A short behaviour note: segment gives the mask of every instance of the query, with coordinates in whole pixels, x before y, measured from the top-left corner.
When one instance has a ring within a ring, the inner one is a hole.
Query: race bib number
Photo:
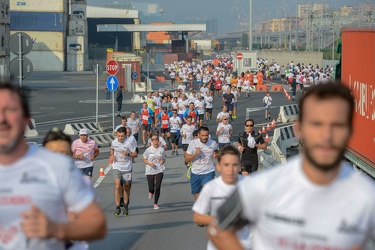
[[[148,116],[147,115],[143,115],[142,118],[142,120],[148,120]]]
[[[131,181],[132,179],[132,174],[130,173],[125,173],[127,174],[122,174],[122,177],[123,181]]]
[[[162,124],[164,125],[168,124],[168,120],[162,120]]]

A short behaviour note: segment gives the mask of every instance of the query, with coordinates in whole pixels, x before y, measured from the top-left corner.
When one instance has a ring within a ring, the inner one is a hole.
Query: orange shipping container
[[[341,67],[342,71],[341,78],[345,85],[347,85],[351,90],[355,99],[354,128],[352,138],[349,143],[349,151],[351,152],[375,168],[375,29],[362,29],[344,28],[342,31],[342,54]]]

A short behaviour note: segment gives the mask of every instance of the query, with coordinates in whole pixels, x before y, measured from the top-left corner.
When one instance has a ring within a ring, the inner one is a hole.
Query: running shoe
[[[124,205],[124,201],[122,197],[120,199],[120,207],[124,207],[125,203]]]
[[[178,154],[178,150],[174,151],[176,152],[176,155],[180,155]]]
[[[154,210],[158,210],[159,208],[158,204],[154,204]]]
[[[123,216],[127,216],[128,214],[128,205],[125,205],[123,211]]]
[[[171,155],[173,156],[175,153],[175,151],[173,149]]]
[[[153,197],[153,194],[151,193],[149,193],[148,198],[150,201]]]
[[[121,212],[121,208],[118,206],[117,205],[114,213],[114,216],[119,216]]]

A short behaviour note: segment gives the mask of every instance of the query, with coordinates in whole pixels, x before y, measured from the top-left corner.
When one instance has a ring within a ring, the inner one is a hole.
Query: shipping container
[[[69,35],[74,36],[87,36],[87,22],[88,21],[84,20],[72,19],[74,20],[69,20]]]
[[[10,20],[10,26],[11,30],[24,31],[57,31],[64,32],[64,24],[65,20],[63,12],[21,12],[11,11]]]
[[[87,5],[85,4],[71,4],[71,14],[70,12],[71,18],[76,19],[74,18],[81,19],[86,19],[87,17],[87,8],[86,10]]]
[[[31,38],[33,41],[33,45],[32,50],[35,51],[56,51],[63,52],[64,50],[64,33],[62,32],[56,32],[36,31],[25,31],[24,33],[28,34]],[[11,35],[21,31],[10,31]]]
[[[85,59],[84,54],[72,54],[68,53],[67,56],[67,71],[76,72],[83,72],[85,68]]]
[[[83,36],[68,36],[67,39],[67,52],[70,53],[83,54],[88,52],[87,47],[88,49],[88,38]]]
[[[107,17],[116,18],[126,18],[126,19],[130,18],[135,19],[133,18],[138,18],[138,10],[121,9],[107,8],[105,7],[87,6],[87,17],[90,18],[109,18]]]
[[[60,0],[10,0],[10,8],[12,12],[15,11],[36,12],[63,12],[65,11],[64,6],[64,2],[66,1]]]
[[[164,54],[163,60],[164,64],[173,64],[174,62],[178,62],[179,60],[179,55],[176,53],[166,53],[168,54]]]
[[[163,57],[164,59],[164,54],[162,53],[157,53],[156,55],[155,53],[154,60],[154,64],[159,65],[163,65],[164,63]]]
[[[10,75],[9,70],[9,59],[5,57],[0,57],[0,81],[4,81],[8,79]]]
[[[0,56],[6,56],[6,46],[7,42],[6,41],[8,40],[5,40],[5,26],[7,25],[3,24],[0,24]]]
[[[32,51],[28,54],[24,56],[28,58],[32,62],[34,71],[64,71],[64,63],[65,57],[63,52],[55,51]],[[11,55],[11,60],[17,56],[13,54],[9,54]]]
[[[119,66],[119,70],[116,76],[119,82],[119,86],[123,86],[125,88],[123,89],[128,89],[127,86],[128,83],[126,81],[127,78],[126,73],[126,65],[131,65],[131,71],[133,72],[137,72],[137,76],[138,76],[135,82],[140,82],[141,72],[141,66],[140,68],[141,62],[139,57],[137,61],[133,61],[129,60],[129,61],[127,60],[131,58],[118,58],[117,62]]]
[[[197,50],[211,50],[212,48],[212,41],[210,40],[192,40],[191,43],[191,47]]]
[[[375,168],[375,69],[375,29],[360,29],[344,28],[342,31],[342,38],[341,79],[351,90],[355,99],[354,128],[351,139],[349,143],[349,151],[358,156],[374,168]]]

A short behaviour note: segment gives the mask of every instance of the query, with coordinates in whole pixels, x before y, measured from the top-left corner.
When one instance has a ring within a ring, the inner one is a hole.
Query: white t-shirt
[[[183,93],[185,93],[186,87],[184,84],[182,84],[178,85],[178,87],[179,91],[181,89]]]
[[[27,240],[21,227],[21,223],[22,219],[20,214],[30,210],[33,204],[46,214],[49,219],[56,223],[67,223],[68,219],[67,210],[79,213],[89,206],[95,199],[95,194],[92,188],[87,185],[82,177],[81,171],[76,168],[71,158],[30,144],[27,153],[14,163],[7,165],[0,165],[0,218],[1,232],[0,249],[13,249],[22,250],[31,249],[46,250],[50,249],[65,250],[65,241],[54,239],[50,239],[34,238]],[[25,244],[29,241],[28,245]]]
[[[170,126],[170,132],[174,133],[175,132],[178,130],[180,130],[180,125],[182,124],[182,120],[178,116],[174,117],[173,116],[169,118]]]
[[[163,147],[167,144],[163,137],[159,136],[159,146],[162,147]],[[151,145],[152,147],[152,142],[150,137],[148,140],[148,145]]]
[[[213,97],[211,96],[206,96],[205,98],[206,108],[213,108]]]
[[[235,189],[237,185],[231,185],[227,184],[222,180],[222,176],[219,176],[205,185],[200,193],[198,198],[194,204],[192,209],[193,211],[202,215],[208,214],[212,216],[216,217],[218,208],[225,202]],[[246,249],[251,249],[250,226],[245,226],[244,228],[237,232],[237,236],[240,240],[242,246]],[[207,250],[212,250],[216,249],[210,240],[208,241]],[[243,178],[242,175],[238,175],[238,179],[240,182]]]
[[[230,92],[234,95],[235,99],[234,97],[232,100],[233,103],[238,102],[238,92],[235,90]]]
[[[219,132],[218,138],[218,142],[221,143],[230,143],[230,132],[232,129],[231,123],[230,125],[228,122],[225,126],[222,122],[218,124],[217,130],[218,132],[221,128],[225,128],[224,129],[220,134]]]
[[[179,109],[178,110],[178,114],[184,114],[186,110],[188,105],[188,101],[186,100],[182,100],[182,99],[178,101],[178,105]]]
[[[200,88],[200,92],[201,92],[203,97],[206,96],[209,91],[210,90],[206,87],[202,87]]]
[[[114,151],[114,155],[115,159],[112,165],[112,168],[115,169],[122,171],[132,171],[133,168],[132,157],[128,156],[124,156],[121,151],[126,151],[127,153],[131,153],[135,151],[136,147],[131,139],[129,141],[129,138],[125,139],[124,142],[120,143],[117,138],[112,141],[111,145],[111,149],[115,150]]]
[[[146,164],[145,167],[145,175],[154,175],[162,172],[166,169],[164,164],[160,164],[160,162],[166,158],[166,156],[165,151],[163,147],[153,148],[155,147],[151,146],[147,148],[143,154],[143,158],[150,162],[154,163],[155,165],[154,167],[150,167],[152,166]]]
[[[272,97],[270,96],[265,96],[263,99],[263,103],[267,105],[267,106],[271,106],[272,102]]]
[[[342,163],[339,175],[331,184],[325,186],[312,183],[306,176],[302,168],[302,159],[299,155],[286,164],[247,178],[242,182],[238,184],[238,191],[242,205],[244,214],[249,221],[254,223],[253,231],[253,247],[260,250],[279,249],[295,249],[291,246],[305,246],[304,249],[351,249],[353,245],[361,246],[368,236],[375,239],[375,185],[373,181],[355,172],[348,164]]]
[[[170,76],[171,79],[175,79],[176,73],[173,71],[172,71],[169,76]]]
[[[194,105],[196,109],[197,110],[199,115],[203,115],[204,113],[204,104],[205,104],[203,99],[199,100],[198,98],[194,103]]]
[[[116,127],[114,130],[115,133],[117,133],[118,129],[122,127],[126,127],[121,124],[117,126]]]
[[[138,118],[134,119],[134,120],[130,118],[127,118],[127,125],[131,130],[132,135],[134,135],[138,133],[139,129],[140,122]]]
[[[221,119],[220,120],[224,117],[222,116],[227,116],[228,120],[229,118],[229,113],[227,112],[222,112],[222,110],[219,114],[218,112],[217,119]]]
[[[194,139],[189,145],[187,151],[187,153],[191,155],[195,154],[197,148],[200,148],[201,150],[200,154],[195,157],[192,161],[192,167],[191,169],[192,173],[200,175],[209,173],[215,171],[215,163],[213,157],[214,151],[218,150],[218,145],[214,140],[208,139],[207,143],[203,143],[198,139]]]
[[[182,144],[188,144],[194,139],[193,132],[195,131],[196,127],[194,125],[190,125],[184,124],[181,129],[180,132],[182,139]],[[184,136],[181,135],[185,134],[186,135],[186,139]]]

